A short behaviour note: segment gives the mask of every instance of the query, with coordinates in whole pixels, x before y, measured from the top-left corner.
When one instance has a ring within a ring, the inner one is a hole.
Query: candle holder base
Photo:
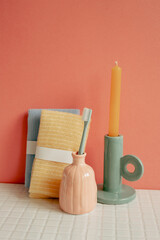
[[[98,202],[104,204],[108,204],[112,205],[121,204],[129,203],[131,201],[136,197],[136,193],[135,190],[131,187],[127,185],[122,184],[121,187],[120,192],[118,193],[114,193],[106,191],[103,190],[103,184],[99,184],[98,186],[97,199]]]

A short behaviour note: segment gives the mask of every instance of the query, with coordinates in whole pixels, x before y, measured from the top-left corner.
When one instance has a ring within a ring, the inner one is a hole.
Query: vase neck
[[[85,159],[74,158],[73,161],[74,164],[77,165],[81,165],[85,164]]]
[[[74,153],[72,153],[73,160],[73,164],[80,165],[85,164],[85,159],[86,153],[82,155],[78,155]]]

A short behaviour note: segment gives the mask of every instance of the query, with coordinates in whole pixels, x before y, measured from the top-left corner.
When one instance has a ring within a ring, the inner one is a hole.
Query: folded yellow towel
[[[52,149],[66,150],[70,151],[77,152],[79,148],[83,130],[84,123],[81,116],[75,114],[60,112],[46,110],[42,110],[40,122],[39,135],[38,133],[37,148],[42,147],[49,150]],[[57,162],[52,160],[52,161],[44,159],[39,159],[35,157],[33,164],[32,171],[30,187],[29,191],[30,197],[35,198],[59,198],[59,189],[63,171],[68,164],[69,163],[63,163],[63,158],[61,162]]]

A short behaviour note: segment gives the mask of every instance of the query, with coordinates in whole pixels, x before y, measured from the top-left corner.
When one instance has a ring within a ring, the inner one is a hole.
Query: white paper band
[[[37,141],[27,141],[27,147],[26,152],[27,154],[31,154],[34,155],[36,151],[36,147]]]
[[[36,146],[36,153],[35,157],[38,159],[53,161],[57,162],[66,163],[72,163],[72,151],[62,150],[49,148]]]

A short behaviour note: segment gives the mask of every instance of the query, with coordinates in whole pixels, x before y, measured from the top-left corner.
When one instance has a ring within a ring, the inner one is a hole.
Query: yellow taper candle
[[[119,122],[120,104],[120,100],[121,82],[121,69],[118,65],[118,63],[116,60],[115,65],[112,69],[111,82],[110,102],[110,106],[109,123],[109,133],[108,135],[112,137],[115,137],[119,135]]]

